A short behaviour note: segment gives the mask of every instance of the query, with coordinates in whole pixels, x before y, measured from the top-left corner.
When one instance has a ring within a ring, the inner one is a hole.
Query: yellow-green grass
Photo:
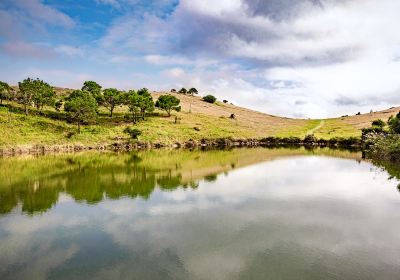
[[[155,115],[137,123],[135,127],[142,131],[139,140],[145,142],[155,142],[167,144],[192,140],[210,139],[231,137],[236,139],[251,138],[261,138],[270,136],[283,137],[303,137],[311,132],[317,137],[327,139],[335,137],[361,136],[361,128],[369,126],[372,120],[379,118],[386,120],[390,115],[394,115],[400,108],[395,108],[377,113],[323,120],[293,119],[274,116],[239,107],[234,105],[221,103],[211,104],[202,101],[200,97],[177,95],[181,100],[182,111],[167,118],[165,112],[155,110]],[[123,133],[124,128],[133,124],[123,118],[127,111],[127,107],[117,107],[113,118],[108,117],[108,113],[105,108],[100,108],[100,115],[95,124],[83,126],[80,134],[76,133],[76,125],[67,123],[64,119],[58,120],[39,115],[32,109],[32,115],[26,116],[19,110],[9,113],[7,107],[0,107],[0,147],[12,147],[19,146],[80,144],[84,145],[109,144],[122,139],[128,139],[127,135]],[[45,115],[51,114],[55,116],[63,113],[57,113],[53,108],[45,108]],[[152,93],[155,100],[162,93]],[[20,109],[20,105],[12,104],[15,108]],[[175,115],[179,120],[175,124]],[[229,118],[234,113],[235,119]]]

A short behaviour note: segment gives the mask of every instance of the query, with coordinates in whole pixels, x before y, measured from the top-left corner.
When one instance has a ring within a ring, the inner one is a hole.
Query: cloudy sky
[[[27,77],[38,77],[54,85],[75,88],[80,86],[84,80],[95,80],[105,87],[117,87],[121,89],[133,89],[144,87],[155,90],[195,86],[203,94],[210,93],[239,105],[278,115],[294,117],[323,117],[382,109],[400,104],[400,0],[168,0],[87,0],[83,1],[67,0],[0,0],[0,79],[13,84]]]

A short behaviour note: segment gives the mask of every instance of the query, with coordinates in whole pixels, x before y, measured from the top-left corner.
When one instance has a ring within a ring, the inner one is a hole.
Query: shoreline
[[[122,141],[100,144],[83,144],[79,143],[73,144],[47,145],[43,144],[19,145],[8,147],[0,147],[0,157],[27,155],[38,155],[64,153],[71,153],[85,151],[112,151],[119,152],[140,150],[157,149],[163,148],[184,149],[203,148],[201,149],[212,148],[256,147],[297,147],[301,146],[313,148],[314,147],[345,148],[350,149],[362,149],[362,144],[361,139],[355,138],[334,138],[329,140],[310,138],[301,139],[296,137],[283,138],[275,137],[268,137],[261,139],[243,139],[221,138],[213,139],[191,140],[183,142],[167,143],[158,142]]]

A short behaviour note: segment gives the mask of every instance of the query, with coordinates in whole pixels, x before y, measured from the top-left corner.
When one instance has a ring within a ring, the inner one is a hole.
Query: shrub
[[[394,117],[392,116],[390,117],[388,123],[391,131],[396,134],[400,134],[400,112],[395,116]]]
[[[207,95],[203,97],[202,100],[209,103],[215,103],[217,99],[216,98],[215,96],[211,95]]]
[[[383,128],[386,124],[383,120],[379,119],[376,119],[378,120],[375,120],[372,122],[372,126],[380,127]]]
[[[126,127],[123,132],[129,134],[132,139],[138,139],[138,135],[139,136],[143,133],[138,129],[130,127]]]
[[[317,138],[312,134],[308,135],[306,135],[303,141],[305,145],[306,144],[311,145],[318,142]]]

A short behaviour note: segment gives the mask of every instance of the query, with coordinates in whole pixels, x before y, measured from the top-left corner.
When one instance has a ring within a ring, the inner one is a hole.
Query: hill
[[[182,143],[191,139],[195,140],[231,137],[238,139],[249,138],[261,138],[269,136],[287,137],[292,136],[303,137],[308,134],[313,134],[319,138],[329,139],[335,137],[361,136],[361,128],[369,126],[371,121],[379,118],[386,120],[392,115],[396,114],[400,108],[394,108],[379,112],[354,116],[326,119],[295,119],[273,116],[219,101],[214,104],[206,103],[200,97],[175,94],[181,101],[182,111],[169,117],[157,109],[153,117],[134,125],[143,132],[139,141],[146,142],[172,144],[178,142]],[[123,132],[125,127],[133,125],[124,119],[127,109],[123,107],[116,108],[115,117],[110,119],[106,110],[102,107],[96,124],[83,127],[81,134],[77,134],[75,126],[57,118],[57,114],[53,108],[46,108],[42,116],[34,113],[27,117],[20,112],[17,104],[13,104],[13,113],[9,113],[6,107],[0,107],[0,130],[4,133],[0,139],[0,147],[4,148],[21,147],[31,147],[35,145],[105,145],[128,138]],[[163,93],[153,91],[152,95],[155,100]],[[56,89],[59,95],[65,94],[66,89]],[[235,119],[229,117],[234,113]]]

